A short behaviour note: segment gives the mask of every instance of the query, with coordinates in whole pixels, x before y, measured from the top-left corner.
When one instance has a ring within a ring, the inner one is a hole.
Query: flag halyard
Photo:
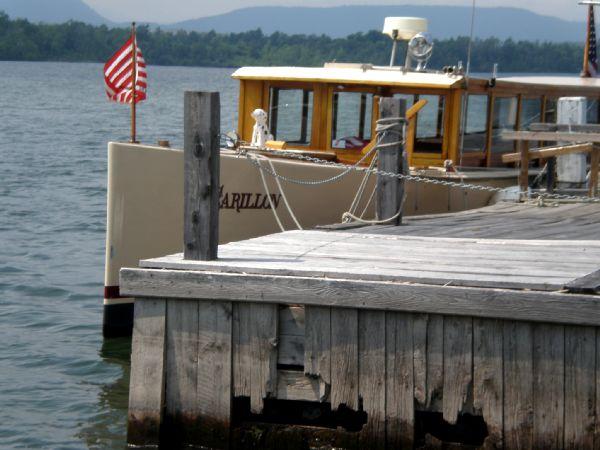
[[[147,75],[146,64],[141,51],[133,35],[109,60],[104,67],[104,74],[106,93],[109,99],[119,103],[132,104],[134,99],[133,83],[135,78],[136,91],[135,89],[135,104],[147,99]],[[134,67],[133,48],[136,48],[135,57],[135,69]]]

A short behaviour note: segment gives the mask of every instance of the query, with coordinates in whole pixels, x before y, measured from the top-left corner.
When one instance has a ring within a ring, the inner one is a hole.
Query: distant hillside
[[[24,18],[32,22],[57,23],[62,23],[71,20],[78,21],[94,25],[111,24],[111,22],[99,14],[81,0],[0,0],[0,11],[4,11],[12,18]]]
[[[429,19],[430,31],[435,38],[441,39],[469,35],[471,12],[470,7],[452,6],[389,6],[346,6],[323,8],[293,7],[251,7],[238,10],[225,14],[181,22],[170,25],[166,28],[192,31],[241,32],[260,28],[265,33],[270,34],[277,31],[289,34],[323,34],[334,37],[343,37],[353,33],[381,29],[385,16],[417,16]],[[501,8],[477,8],[475,36],[482,38],[495,37],[502,39],[512,38],[518,40],[562,42],[583,42],[585,32],[585,24],[563,20],[553,17],[539,15],[523,9],[499,7]]]

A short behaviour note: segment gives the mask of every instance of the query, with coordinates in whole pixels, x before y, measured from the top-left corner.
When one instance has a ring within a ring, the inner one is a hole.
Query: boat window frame
[[[338,148],[333,146],[334,119],[334,94],[337,92],[344,92],[372,94],[372,105],[370,130],[371,142],[375,137],[375,129],[379,114],[378,101],[382,93],[382,89],[376,86],[368,85],[351,85],[340,83],[332,83],[328,85],[327,94],[326,134],[326,150],[335,152],[339,156],[349,156],[353,154],[359,155],[363,149],[350,149]]]
[[[310,135],[309,142],[305,144],[290,142],[292,148],[297,147],[303,149],[314,149],[317,144],[317,140],[319,131],[315,128],[320,126],[317,117],[318,108],[320,100],[319,98],[320,92],[318,88],[317,83],[297,81],[271,80],[264,80],[263,85],[263,109],[267,111],[269,123],[271,123],[270,111],[271,101],[271,89],[275,88],[287,90],[308,90],[312,92],[312,119],[310,123]]]
[[[405,140],[408,152],[412,160],[437,161],[442,162],[448,158],[449,150],[449,133],[451,122],[451,100],[453,89],[441,88],[437,89],[433,88],[424,88],[397,86],[388,87],[387,95],[392,96],[395,94],[408,95],[433,96],[438,96],[443,99],[444,105],[442,119],[442,138],[441,151],[415,151],[416,133],[416,126],[414,132],[407,130]]]

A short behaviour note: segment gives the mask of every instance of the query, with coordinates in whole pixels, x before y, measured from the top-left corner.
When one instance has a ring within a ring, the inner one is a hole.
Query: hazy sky
[[[392,4],[396,5],[405,4],[434,4],[457,5],[471,5],[472,0],[362,0],[124,0],[83,0],[97,11],[106,17],[114,21],[128,21],[133,20],[165,23],[213,15],[244,7],[264,5],[297,6],[328,6],[354,4]],[[585,7],[577,5],[577,0],[477,0],[477,7],[504,6],[510,6],[528,9],[538,13],[560,17],[569,20],[585,20]]]

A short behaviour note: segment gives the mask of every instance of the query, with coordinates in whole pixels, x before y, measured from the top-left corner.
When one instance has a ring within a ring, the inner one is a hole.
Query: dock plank
[[[128,444],[139,446],[158,446],[160,442],[160,430],[163,419],[165,372],[165,361],[166,299],[151,299],[137,298],[135,304],[132,343],[131,365],[127,436]]]
[[[459,413],[463,412],[469,398],[473,398],[472,394],[473,332],[473,318],[451,317],[444,318],[444,370],[443,393],[443,419],[452,425],[457,423]]]
[[[167,366],[165,419],[173,433],[180,440],[182,445],[193,445],[200,444],[199,437],[196,432],[200,425],[199,421],[200,411],[197,398],[198,364],[199,350],[198,343],[199,321],[199,302],[192,300],[184,300],[179,302],[167,302],[167,316],[166,340],[167,344],[166,359]]]
[[[506,321],[503,325],[503,332],[504,344],[503,348],[504,358],[504,403],[503,407],[504,421],[505,448],[531,449],[536,448],[533,439],[533,334],[532,325],[527,323]]]
[[[305,313],[305,346],[304,369],[307,376],[317,379],[320,383],[320,401],[324,401],[328,400],[331,387],[331,309],[326,307],[310,306],[306,306]]]
[[[235,297],[235,301],[294,305],[301,304],[308,305],[454,315],[488,318],[600,326],[600,297],[596,296],[555,292],[426,285],[415,283],[399,283],[292,276],[283,277],[176,270],[121,269],[121,284],[123,295],[150,297],[163,297],[167,295],[174,298],[217,299],[228,300]]]
[[[331,309],[331,406],[333,411],[338,411],[346,407],[354,411],[359,411],[359,371],[358,348],[358,311],[354,309]],[[338,427],[338,437],[335,446],[348,449],[360,448],[357,433],[346,432]]]
[[[444,316],[437,314],[431,314],[429,318],[427,329],[427,354],[426,358],[427,376],[427,409],[438,412],[442,412],[442,405],[444,382]]]
[[[590,294],[600,294],[600,270],[595,271],[582,277],[576,279],[566,284],[565,287],[569,292],[577,293]]]
[[[251,366],[251,378],[250,395],[251,411],[256,414],[262,413],[264,399],[276,393],[277,387],[277,362],[278,350],[277,346],[278,326],[278,306],[270,304],[260,304],[252,303],[250,313],[252,318],[250,330],[250,346],[249,350]]]
[[[229,440],[229,430],[231,421],[232,375],[232,302],[197,302],[199,314],[197,400],[199,410],[200,428],[200,444],[210,448],[227,448]]]
[[[425,409],[427,404],[427,332],[429,319],[429,315],[425,314],[415,314],[413,317],[413,323],[412,327],[413,331],[413,360],[414,396],[417,408],[421,409]]]
[[[534,379],[533,390],[534,402],[533,438],[536,446],[546,449],[562,449],[564,440],[564,406],[565,402],[564,381],[564,347],[565,343],[564,336],[564,327],[559,325],[535,324],[534,329],[534,352],[533,357]]]
[[[358,311],[353,309],[331,309],[331,399],[332,409],[337,410],[341,404],[353,410],[358,410],[359,404],[358,383],[359,379],[358,368]]]
[[[596,389],[595,382],[595,354],[596,348],[595,341],[596,329],[591,327],[583,327],[567,326],[565,330],[565,392],[569,394],[565,396],[564,449],[594,449],[594,442],[593,431],[596,419],[595,398]]]
[[[484,444],[485,449],[503,448],[503,399],[504,395],[503,374],[503,321],[484,319],[473,319],[473,338],[474,342],[473,359],[473,372],[474,410],[481,413],[488,427],[488,436]]]
[[[359,397],[362,401],[363,410],[367,413],[367,422],[363,427],[359,435],[359,446],[363,448],[384,450],[386,442],[386,398],[385,394],[386,374],[386,328],[385,311],[360,311],[358,318]]]
[[[385,406],[386,430],[387,447],[395,449],[412,449],[414,444],[414,430],[415,408],[413,392],[415,387],[413,361],[414,356],[413,333],[414,320],[412,314],[392,313],[386,313],[386,365]]]

